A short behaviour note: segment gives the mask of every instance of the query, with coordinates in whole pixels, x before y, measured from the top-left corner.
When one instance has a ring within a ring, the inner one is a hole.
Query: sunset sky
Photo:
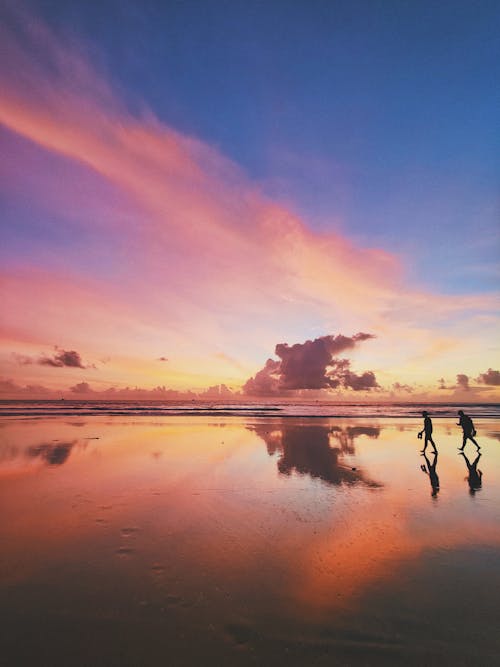
[[[35,1],[0,0],[0,51],[1,397],[94,396],[111,388],[169,389],[218,395],[220,384],[248,396],[323,397],[344,400],[500,400],[498,301],[499,272],[500,94],[500,5],[493,1],[256,1]]]

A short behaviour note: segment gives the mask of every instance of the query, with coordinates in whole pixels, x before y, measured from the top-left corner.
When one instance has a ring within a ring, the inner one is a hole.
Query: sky
[[[500,102],[500,7],[497,2],[304,1],[78,2],[0,0],[0,180],[1,268],[0,391],[3,397],[60,396],[187,396],[189,391],[208,396],[327,398],[334,400],[500,400],[498,325],[500,136],[498,129]]]

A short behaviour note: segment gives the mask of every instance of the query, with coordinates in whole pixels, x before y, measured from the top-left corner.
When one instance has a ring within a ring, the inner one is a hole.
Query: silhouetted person
[[[418,437],[422,439],[422,434],[426,433],[425,434],[425,442],[423,450],[420,452],[425,453],[427,446],[430,441],[433,447],[434,453],[438,453],[436,447],[432,437],[433,427],[431,418],[428,415],[428,411],[423,411],[422,415],[424,418],[424,428],[419,432]]]
[[[432,491],[432,497],[437,497],[440,487],[439,478],[437,474],[436,469],[438,456],[437,450],[434,451],[434,459],[432,464],[424,452],[424,457],[426,461],[427,465],[427,470],[425,465],[421,465],[421,469],[427,474],[428,474],[431,485]]]
[[[463,433],[463,442],[462,447],[459,448],[462,452],[466,444],[467,439],[470,439],[475,445],[479,452],[480,447],[474,437],[476,435],[476,431],[473,424],[472,419],[461,410],[459,410],[458,414],[460,418],[457,424],[462,427]]]
[[[477,469],[477,465],[479,460],[481,456],[481,453],[478,453],[476,458],[472,464],[470,462],[464,452],[460,453],[464,457],[467,467],[469,473],[467,479],[469,486],[469,491],[471,495],[475,495],[476,491],[482,489],[482,471]]]

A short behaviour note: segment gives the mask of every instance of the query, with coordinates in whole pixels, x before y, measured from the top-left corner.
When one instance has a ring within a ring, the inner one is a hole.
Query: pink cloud
[[[82,368],[82,369],[87,368],[83,364],[80,354],[74,350],[58,350],[55,354],[50,357],[46,356],[41,357],[35,362],[41,365],[62,368],[60,367]]]
[[[500,371],[490,368],[485,372],[480,374],[476,380],[477,382],[491,386],[500,386]]]
[[[464,391],[470,391],[469,378],[466,374],[457,374],[456,378],[456,382],[457,388],[458,388]]]
[[[268,359],[264,367],[245,383],[243,390],[247,395],[264,396],[283,394],[291,390],[314,390],[343,388],[358,391],[380,388],[372,371],[367,371],[359,375],[351,370],[349,360],[333,356],[354,348],[361,342],[374,338],[373,334],[361,333],[349,337],[342,335],[330,335],[292,345],[281,343],[276,345],[275,353],[281,361]]]
[[[378,248],[364,248],[339,233],[315,233],[287,207],[264,196],[236,165],[201,140],[181,134],[161,123],[147,108],[133,115],[79,49],[32,18],[19,14],[19,29],[16,33],[0,28],[4,56],[0,68],[0,122],[12,135],[3,137],[14,160],[10,169],[0,168],[0,188],[24,188],[38,206],[73,219],[86,228],[106,232],[109,246],[102,250],[120,259],[103,281],[78,266],[64,266],[64,256],[47,266],[17,265],[14,257],[3,276],[2,297],[8,313],[3,323],[3,340],[45,344],[58,339],[67,349],[85,349],[103,357],[120,350],[135,381],[140,358],[158,359],[164,349],[175,349],[186,361],[177,374],[198,373],[223,349],[227,359],[219,358],[222,367],[229,358],[241,360],[233,369],[244,380],[243,370],[256,364],[275,339],[286,340],[309,327],[324,331],[331,321],[378,330],[394,329],[394,339],[411,338],[424,310],[430,322],[448,322],[465,312],[492,310],[497,306],[491,296],[440,296],[405,285],[404,260]],[[375,386],[374,376],[355,374],[344,375],[351,388]],[[13,134],[24,142],[20,152]],[[44,55],[34,59],[33,49]],[[100,235],[92,241],[97,249]],[[54,169],[42,168],[50,162]]]

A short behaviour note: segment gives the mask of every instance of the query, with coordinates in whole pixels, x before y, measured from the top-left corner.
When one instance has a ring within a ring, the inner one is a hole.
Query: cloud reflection
[[[300,475],[308,475],[314,479],[320,479],[330,485],[347,485],[362,484],[376,489],[382,485],[366,477],[362,471],[343,459],[346,454],[351,455],[355,454],[354,440],[361,435],[377,438],[381,430],[377,427],[342,427],[316,424],[312,425],[293,424],[282,421],[276,429],[270,424],[257,424],[249,428],[265,441],[269,456],[280,455],[277,465],[280,474],[289,476],[294,472]],[[335,438],[339,446],[331,447],[331,435]]]
[[[65,463],[69,457],[73,448],[78,443],[77,439],[69,442],[45,443],[30,447],[27,451],[27,456],[34,458],[39,458],[44,461],[47,465],[54,466],[61,465]]]

